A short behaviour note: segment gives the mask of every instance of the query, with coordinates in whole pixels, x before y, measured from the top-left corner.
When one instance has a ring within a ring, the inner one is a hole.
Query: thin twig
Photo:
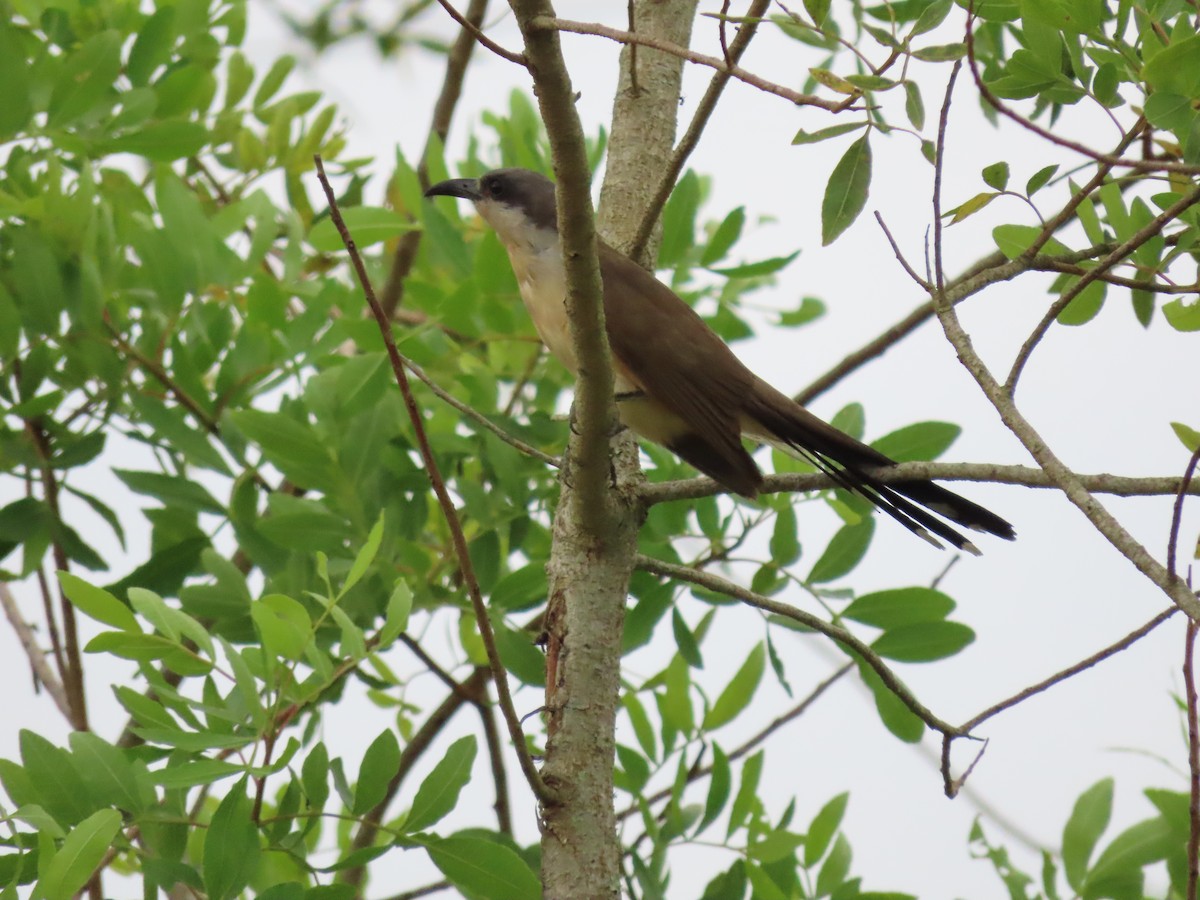
[[[641,93],[638,81],[637,50],[637,43],[629,44],[630,90],[635,97]],[[636,33],[635,0],[627,0],[627,28],[630,33]]]
[[[1183,669],[1186,698],[1190,794],[1189,803],[1189,832],[1187,845],[1188,890],[1187,897],[1196,899],[1198,885],[1200,885],[1200,723],[1197,710],[1198,704],[1194,665],[1194,654],[1197,631],[1197,624],[1189,618],[1185,636],[1185,649]]]
[[[402,363],[416,378],[427,386],[433,394],[469,419],[475,422],[507,444],[524,454],[555,468],[561,467],[561,459],[546,453],[522,441],[505,430],[474,408],[455,397],[435,382],[420,365],[402,355]]]
[[[701,54],[672,42],[613,28],[597,23],[584,23],[548,16],[537,18],[533,23],[535,27],[607,38],[623,44],[638,44],[665,52],[696,64],[716,69],[763,91],[783,98],[799,106],[815,106],[834,113],[846,110],[858,99],[857,95],[838,101],[827,100],[814,95],[806,94],[767,80],[736,66],[727,67],[725,62],[719,58]]]
[[[870,474],[882,483],[891,483],[918,480],[961,481],[1018,485],[1031,488],[1050,489],[1060,488],[1058,482],[1044,469],[1026,466],[985,463],[948,463],[923,461],[900,463],[894,466],[872,470]],[[1183,480],[1176,476],[1134,477],[1105,474],[1077,474],[1073,476],[1090,492],[1124,497],[1174,495],[1180,491]],[[703,476],[684,480],[645,483],[642,488],[642,500],[649,505],[676,500],[697,499],[722,493],[726,490],[711,479]],[[766,475],[759,494],[823,490],[838,485],[823,473],[789,473]],[[1188,495],[1200,495],[1200,483],[1193,482],[1186,487]]]
[[[540,800],[549,801],[554,796],[542,779],[530,755],[514,706],[504,667],[495,643],[495,638],[455,506],[442,478],[425,431],[424,424],[407,378],[404,361],[396,346],[390,321],[380,306],[361,257],[340,213],[334,193],[318,154],[314,160],[320,182],[326,195],[331,217],[343,240],[365,296],[375,316],[411,421],[426,470],[450,531],[455,550],[496,686],[498,699],[525,777]]]
[[[74,722],[71,706],[62,682],[50,664],[38,643],[36,636],[22,616],[18,605],[5,582],[0,581],[0,603],[12,628],[27,656],[36,681],[43,685],[61,712],[70,724]]]
[[[1036,695],[1122,652],[1153,631],[1179,611],[1177,607],[1171,607],[1161,612],[1141,626],[1120,639],[1082,660],[1044,679],[989,707],[963,723],[962,730],[973,731],[984,722]]]
[[[1189,618],[1186,631],[1183,671],[1185,685],[1190,793],[1189,804],[1189,833],[1187,845],[1188,898],[1196,898],[1200,880],[1200,718],[1195,678],[1194,655],[1197,632],[1197,623]],[[1183,481],[1174,501],[1168,540],[1167,567],[1172,574],[1176,574],[1177,548],[1181,524],[1185,491],[1194,477],[1200,458],[1200,446],[1196,446],[1185,469]]]
[[[886,687],[915,715],[928,726],[944,735],[967,736],[967,732],[943,720],[922,704],[911,691],[871,647],[851,632],[803,610],[761,595],[722,577],[638,554],[636,566],[640,570],[698,585],[729,596],[755,608],[790,619],[828,637],[861,660],[878,675]]]
[[[481,30],[461,14],[446,0],[437,0],[444,10],[465,30],[469,32],[479,43],[500,57],[523,67],[527,67],[527,62],[523,54],[515,53],[506,49],[486,36]]]
[[[80,731],[90,731],[89,726],[81,654],[74,608],[60,587],[58,592],[63,631],[63,650],[65,666],[62,676],[62,684],[72,711],[71,721],[74,728]],[[62,517],[58,496],[59,490],[57,478],[51,464],[52,450],[49,437],[40,419],[25,420],[25,428],[36,450],[45,502],[51,514],[54,527],[51,548],[56,567],[60,571],[69,571],[69,561],[63,544],[61,531],[67,527]]]

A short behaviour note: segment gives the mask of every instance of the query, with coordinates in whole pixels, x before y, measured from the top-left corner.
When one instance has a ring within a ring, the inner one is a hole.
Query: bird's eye
[[[505,191],[503,183],[498,180],[491,180],[488,185],[488,192],[492,199],[502,199],[504,195]]]

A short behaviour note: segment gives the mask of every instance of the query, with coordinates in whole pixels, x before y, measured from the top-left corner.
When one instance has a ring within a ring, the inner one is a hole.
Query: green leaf
[[[813,297],[805,297],[798,308],[781,313],[778,320],[779,325],[785,327],[799,327],[822,316],[826,310],[825,303]]]
[[[329,774],[329,763],[328,752],[323,742],[318,742],[309,753],[304,762],[301,769],[301,780],[305,795],[310,809],[319,810],[323,808],[329,796],[328,778]]]
[[[826,583],[844,576],[854,569],[865,555],[873,535],[875,524],[875,517],[866,517],[857,523],[841,527],[831,540],[824,552],[814,565],[807,580],[812,584]]]
[[[412,591],[405,581],[397,581],[388,602],[387,610],[384,624],[379,633],[379,645],[381,649],[390,645],[406,630],[413,603]]]
[[[76,824],[95,811],[100,805],[90,794],[71,754],[30,730],[22,729],[17,733],[21,759],[31,787],[36,791],[36,796],[30,799],[43,807],[62,825]]]
[[[831,4],[831,0],[803,0],[803,4],[812,21],[817,27],[821,27],[828,14]]]
[[[672,607],[672,631],[678,651],[691,668],[703,669],[703,660],[700,649],[695,637],[684,621],[677,608]]]
[[[861,441],[865,430],[865,411],[861,403],[853,402],[848,404],[836,413],[829,423],[835,428]]]
[[[1142,69],[1141,77],[1157,91],[1192,97],[1200,93],[1200,35],[1194,35],[1174,41],[1157,53],[1150,57]]]
[[[999,195],[995,192],[980,192],[958,206],[944,213],[943,216],[950,218],[950,225],[959,223],[984,208]]]
[[[460,793],[470,779],[472,767],[477,753],[476,738],[469,735],[454,742],[417,790],[411,809],[403,827],[406,832],[415,832],[424,830],[438,822],[456,806]]]
[[[913,51],[913,56],[923,61],[930,62],[939,62],[952,61],[966,56],[966,44],[961,42],[941,45],[936,45],[920,48]]]
[[[1200,331],[1200,301],[1195,301],[1190,304],[1185,304],[1183,298],[1177,298],[1164,304],[1162,308],[1165,317],[1169,325],[1177,331],[1184,332],[1191,332]]]
[[[846,881],[850,868],[852,857],[852,853],[850,845],[843,834],[839,834],[834,843],[818,874],[816,889],[817,897],[831,894]]]
[[[70,900],[89,880],[116,838],[122,823],[121,813],[113,809],[104,809],[96,812],[77,825],[67,836],[62,845],[45,867],[34,889],[34,895],[49,900]]]
[[[663,210],[663,238],[660,246],[658,266],[665,269],[673,268],[682,262],[687,252],[694,244],[695,220],[701,198],[701,182],[695,172],[688,170],[676,185]]]
[[[358,206],[343,211],[343,219],[356,246],[360,249],[395,237],[403,233],[421,229],[419,224],[409,220],[392,210],[380,207]],[[318,252],[333,253],[344,249],[343,241],[331,218],[326,217],[315,224],[309,233],[307,240]]]
[[[352,811],[355,815],[364,815],[382,801],[387,794],[389,783],[399,769],[400,759],[400,748],[395,734],[391,728],[385,728],[367,748],[360,767],[358,781],[355,787]]]
[[[989,186],[998,191],[1004,191],[1007,187],[1010,174],[1008,162],[1001,161],[985,167],[981,173],[983,181]]]
[[[141,812],[146,807],[146,793],[137,790],[145,776],[145,769],[136,770],[124,751],[90,732],[73,732],[68,739],[80,773],[90,791],[99,801],[133,813]],[[150,787],[146,779],[144,787]]]
[[[961,433],[961,427],[952,423],[933,421],[926,421],[903,427],[880,438],[870,444],[877,450],[896,462],[919,461],[937,459],[948,449]]]
[[[872,647],[881,657],[903,662],[927,662],[952,656],[974,641],[974,631],[962,623],[947,621],[933,621],[904,626],[887,631],[872,643]]]
[[[800,251],[798,250],[786,256],[776,257],[726,268],[715,268],[710,270],[731,279],[761,277],[775,273],[788,265],[799,255]]]
[[[759,750],[746,760],[742,770],[741,781],[731,809],[727,837],[733,835],[745,822],[759,802],[757,792],[763,764],[763,751]]]
[[[895,629],[917,624],[944,620],[955,607],[954,601],[942,592],[924,587],[912,587],[880,591],[866,594],[855,599],[842,613],[842,617],[885,630]]]
[[[1169,821],[1161,816],[1132,825],[1120,834],[1104,849],[1087,875],[1080,893],[1084,900],[1093,900],[1124,895],[1139,897],[1143,876],[1142,868],[1161,860],[1178,850],[1180,836],[1175,833]],[[1114,891],[1114,884],[1126,888],[1119,894]],[[1133,886],[1133,890],[1128,890],[1127,885]]]
[[[794,852],[806,840],[803,836],[792,833],[781,828],[770,832],[766,836],[747,847],[747,857],[763,863],[772,863],[787,859],[789,863],[794,864]]]
[[[952,6],[951,0],[931,0],[919,16],[912,29],[911,36],[915,37],[933,30],[944,21]]]
[[[792,141],[792,145],[801,145],[817,143],[866,127],[867,121],[838,124],[820,129],[814,132],[808,132],[802,129],[797,132]]]
[[[243,779],[237,783],[221,801],[215,810],[204,838],[203,853],[203,874],[205,889],[209,900],[231,900],[247,886],[258,868],[261,851],[257,829],[251,818],[252,803],[245,791],[247,781]]]
[[[507,846],[477,837],[455,836],[424,844],[432,861],[449,881],[467,895],[482,900],[537,900],[542,897],[540,879],[523,859]]]
[[[89,584],[73,574],[60,570],[57,574],[60,585],[73,606],[91,618],[104,624],[133,633],[140,633],[141,629],[131,609],[107,591]]]
[[[205,126],[197,122],[170,120],[150,124],[109,141],[105,146],[109,153],[130,153],[158,162],[169,162],[194,155],[208,142],[209,132]]]
[[[798,526],[794,507],[789,504],[778,508],[776,515],[776,521],[769,544],[770,557],[773,562],[780,566],[786,566],[792,564],[801,556],[801,546],[798,539]]]
[[[1043,229],[1033,226],[1008,224],[997,226],[992,232],[994,241],[1003,254],[1009,259],[1015,259],[1024,253],[1041,233]],[[1039,252],[1057,255],[1068,252],[1066,247],[1055,239],[1050,239]]]
[[[731,211],[714,231],[700,258],[700,265],[707,267],[724,258],[727,253],[740,237],[745,221],[745,207],[738,207]]]
[[[695,837],[708,828],[722,812],[728,800],[731,788],[731,770],[728,757],[715,741],[712,745],[712,768],[703,816],[692,837]]]
[[[113,84],[120,73],[121,66],[120,51],[123,37],[115,29],[94,34],[77,50],[70,54],[59,69],[49,101],[47,124],[51,127],[60,127],[71,123],[85,116],[100,116],[110,108],[116,96]]]
[[[1195,452],[1200,445],[1200,431],[1178,422],[1171,422],[1171,427],[1177,436],[1189,452]]]
[[[168,765],[164,768],[151,773],[153,782],[167,789],[184,789],[199,785],[211,785],[225,778],[245,773],[245,767],[228,763],[215,759],[198,759],[194,761]]]
[[[1084,324],[1094,318],[1099,312],[1102,307],[1107,291],[1107,284],[1099,279],[1090,283],[1075,297],[1068,304],[1057,317],[1057,323],[1065,325],[1079,325]],[[1072,279],[1067,286],[1077,283],[1077,279]]]
[[[813,867],[824,855],[840,825],[848,804],[849,794],[844,792],[830,799],[815,816],[807,831],[805,844],[804,865],[807,869]]]
[[[1059,164],[1053,164],[1040,169],[1031,176],[1026,185],[1026,195],[1031,196],[1047,184],[1055,174],[1059,168]]]
[[[859,673],[863,681],[873,693],[878,714],[885,727],[897,737],[908,743],[918,743],[924,734],[925,728],[924,722],[903,703],[883,682],[877,673],[859,659]]]
[[[224,509],[205,487],[198,483],[182,476],[174,476],[153,472],[137,471],[115,468],[111,470],[133,491],[160,500],[165,506],[220,515],[224,513]]]
[[[903,83],[906,97],[905,108],[906,115],[913,127],[919,131],[924,128],[925,120],[925,111],[919,86],[915,82],[907,80]]]
[[[139,28],[125,67],[125,74],[133,84],[140,87],[149,84],[151,77],[158,68],[169,61],[175,36],[173,27],[176,9],[172,6],[166,6],[159,9],[145,20]]]
[[[366,541],[356,556],[339,592],[338,597],[343,597],[364,575],[374,560],[382,541],[384,526],[384,516],[382,510]]]
[[[627,713],[640,747],[649,759],[657,759],[658,752],[657,747],[656,735],[643,705],[634,692],[628,691],[623,694],[621,702]]]
[[[250,606],[251,617],[261,636],[266,650],[285,659],[296,661],[302,658],[306,647],[313,638],[311,621],[305,608],[294,599],[280,594],[268,594]]]
[[[743,664],[719,696],[705,717],[703,724],[704,730],[714,730],[736,718],[749,704],[761,680],[765,666],[765,651],[762,644],[757,644],[752,650]]]
[[[267,460],[298,486],[327,491],[337,487],[339,480],[334,461],[325,444],[311,427],[281,413],[269,413],[254,409],[244,409],[231,412],[229,416],[235,426],[249,439],[260,446]]]
[[[871,176],[871,152],[867,134],[863,135],[850,146],[835,167],[827,184],[822,205],[822,245],[829,245],[853,223],[866,205]]]
[[[278,92],[284,81],[294,68],[296,61],[292,55],[285,55],[278,58],[264,77],[253,99],[253,106],[257,109],[265,104]]]
[[[1110,778],[1105,778],[1093,785],[1078,798],[1063,831],[1062,854],[1065,875],[1071,888],[1078,893],[1082,890],[1088,871],[1088,863],[1096,845],[1109,823],[1111,817],[1114,781]]]

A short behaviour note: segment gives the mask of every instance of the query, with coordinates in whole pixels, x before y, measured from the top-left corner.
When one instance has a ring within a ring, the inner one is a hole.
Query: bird
[[[753,373],[691,307],[651,273],[598,238],[606,328],[612,357],[617,409],[621,423],[643,438],[668,449],[729,491],[753,499],[762,487],[764,476],[742,440],[770,444],[817,467],[837,485],[860,496],[925,540],[942,549],[941,539],[960,550],[979,555],[979,549],[949,523],[1009,540],[1016,539],[1013,526],[995,513],[927,479],[881,482],[876,472],[896,463],[884,454],[833,427]],[[425,197],[447,196],[469,200],[506,249],[525,306],[543,343],[572,374],[579,373],[565,307],[567,288],[558,230],[554,182],[540,173],[522,168],[499,168],[475,178],[448,179],[428,187]]]

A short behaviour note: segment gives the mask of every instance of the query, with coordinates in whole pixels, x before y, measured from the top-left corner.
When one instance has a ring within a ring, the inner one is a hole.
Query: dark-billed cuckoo
[[[749,371],[693,309],[648,272],[600,240],[598,248],[607,332],[612,355],[620,421],[640,436],[666,447],[732,492],[754,498],[764,479],[741,438],[766,442],[817,466],[839,485],[862,496],[921,537],[941,548],[934,534],[958,548],[977,554],[979,549],[936,515],[965,527],[1012,540],[1016,533],[1006,520],[926,479],[882,484],[872,472],[895,463],[891,459],[824,422]],[[538,333],[552,354],[574,374],[578,371],[565,308],[566,282],[557,226],[554,182],[530,170],[510,168],[491,171],[477,179],[454,179],[431,186],[425,196],[443,195],[468,199],[506,247],[524,302]]]

